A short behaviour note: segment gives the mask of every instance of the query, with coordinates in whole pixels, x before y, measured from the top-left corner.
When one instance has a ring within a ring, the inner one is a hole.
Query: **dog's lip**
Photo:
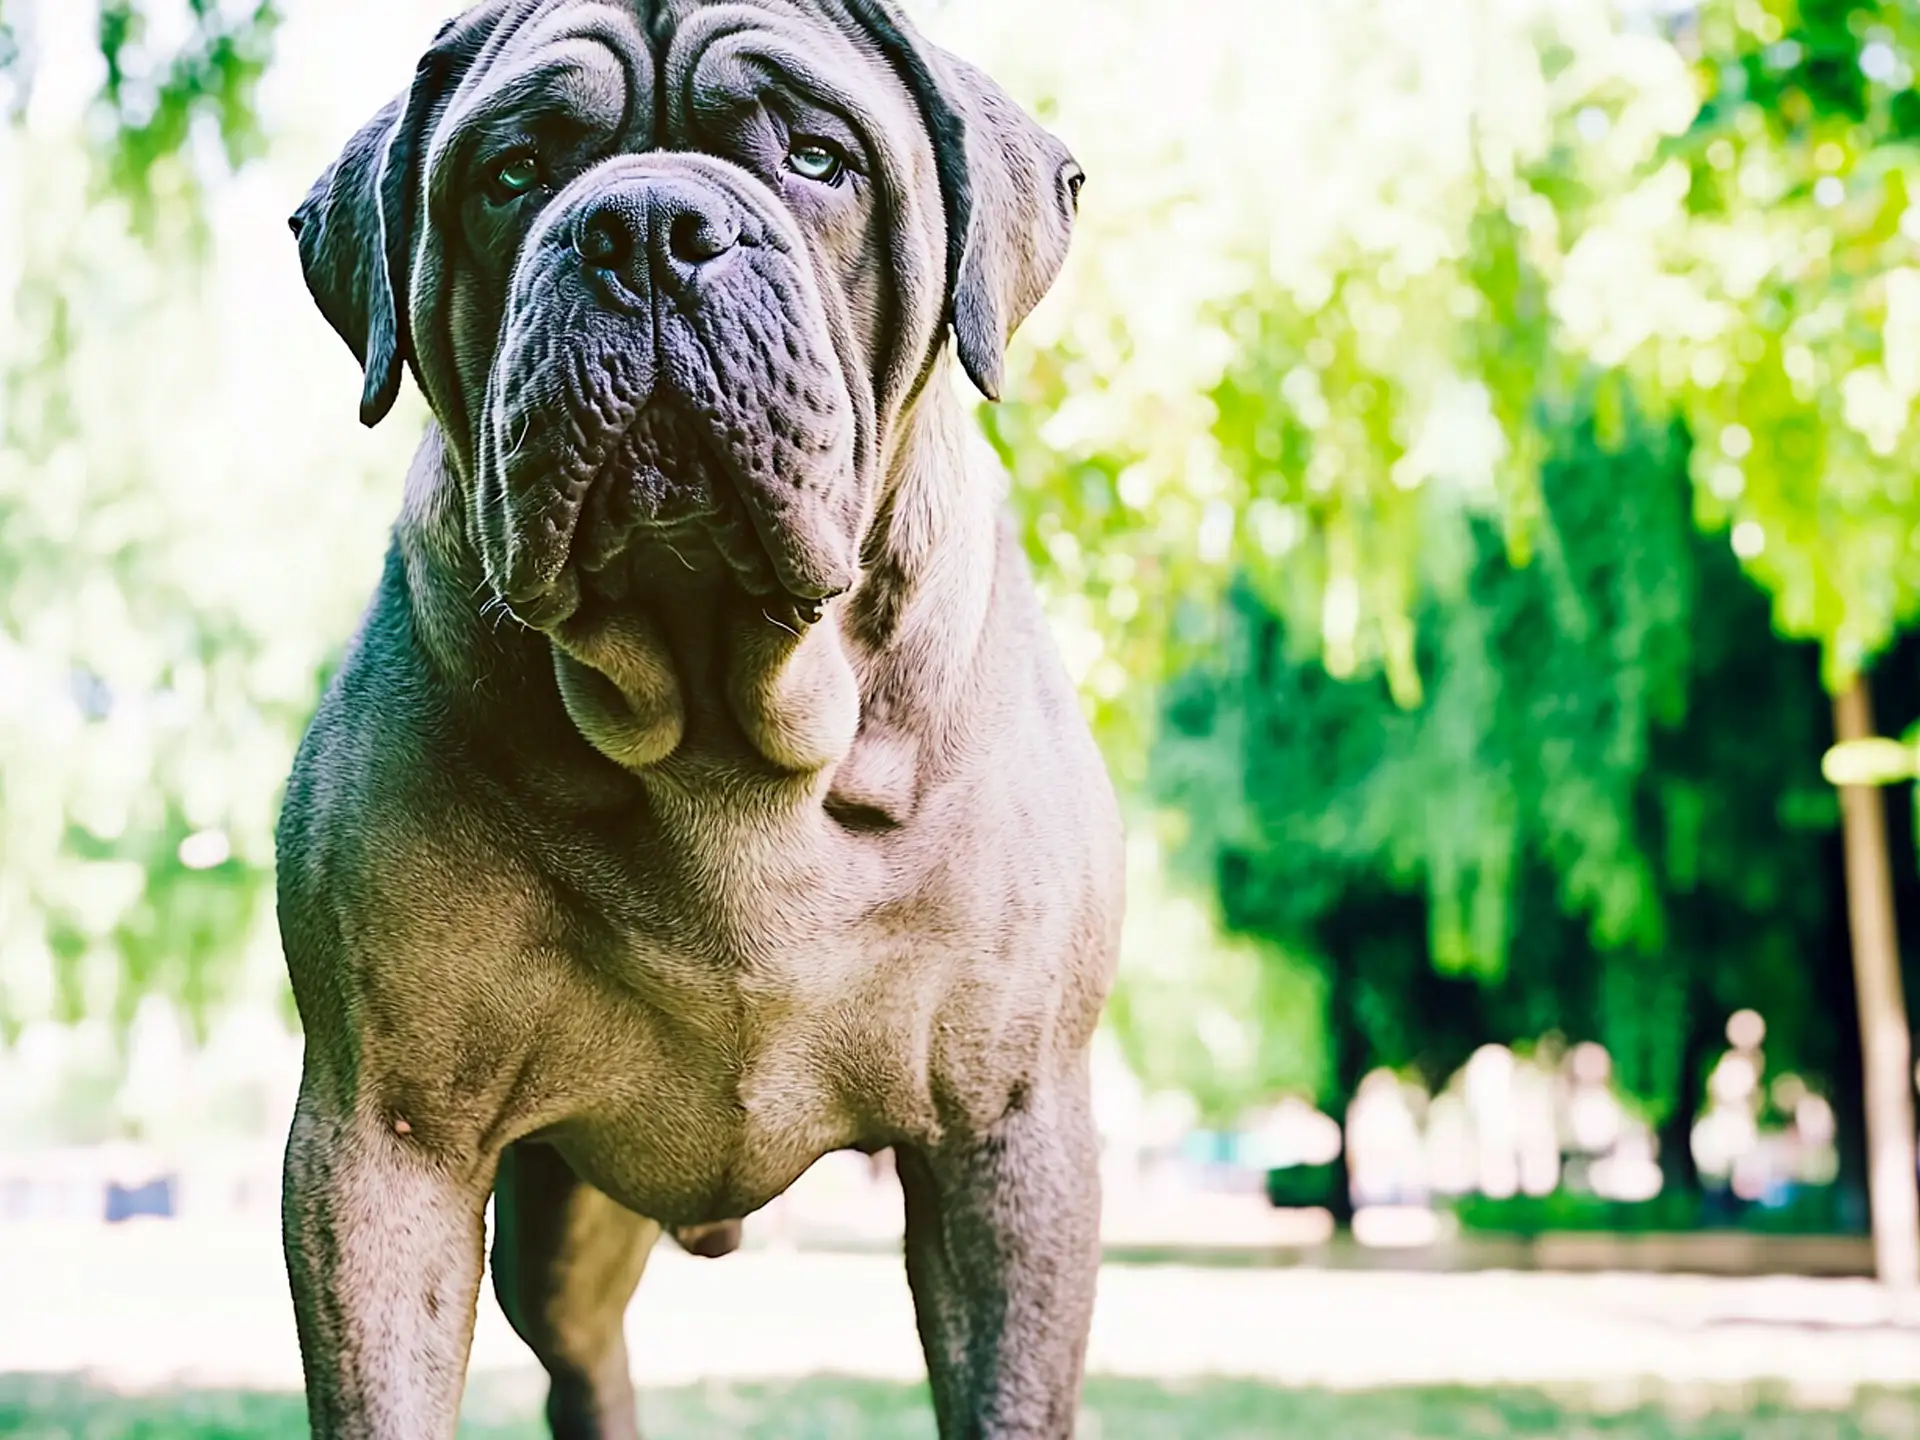
[[[647,405],[644,401],[609,430],[609,436],[583,482],[571,481],[554,496],[562,502],[564,524],[549,518],[545,522],[553,534],[551,552],[524,568],[519,579],[510,572],[493,587],[518,619],[538,630],[563,622],[579,607],[579,589],[577,552],[581,521],[594,491],[607,481],[628,435],[644,415]],[[502,492],[510,496],[514,489],[511,472],[516,452],[497,459]],[[509,504],[509,527],[514,524]]]
[[[547,631],[563,624],[579,611],[581,600],[580,585],[575,568],[568,564],[554,581],[525,585],[505,593],[503,597],[513,615],[530,629]]]
[[[744,511],[756,539],[771,565],[777,581],[789,597],[803,604],[836,599],[852,589],[857,577],[845,562],[828,562],[822,569],[833,573],[807,573],[798,562],[797,547],[776,544],[780,527],[751,496],[748,481],[742,473],[738,457],[722,445],[717,451],[723,479]]]
[[[596,490],[619,479],[615,472],[627,438],[654,404],[673,405],[673,400],[655,393],[610,428],[589,480],[565,495],[566,523],[555,530],[555,550],[547,565],[536,566],[532,578],[502,588],[502,596],[516,616],[535,629],[547,629],[570,618],[580,607],[579,550],[581,523]],[[723,445],[713,444],[708,452],[709,469],[743,510],[754,540],[767,560],[780,590],[795,603],[811,611],[851,591],[855,576],[843,574],[808,573],[796,565],[792,548],[778,544],[779,528],[750,498],[735,456]],[[717,516],[710,514],[664,522],[639,521],[631,532],[634,540],[664,539],[685,531],[689,525],[709,526]],[[741,581],[750,582],[751,576],[734,567]]]

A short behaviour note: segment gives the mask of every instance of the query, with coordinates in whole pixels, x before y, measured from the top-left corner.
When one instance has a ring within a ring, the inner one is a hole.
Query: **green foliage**
[[[1490,7],[1460,0],[1397,8],[1321,0],[1282,7],[1218,0],[1203,23],[1171,28],[1149,0],[1063,0],[1041,14],[1015,0],[976,0],[941,12],[953,42],[984,59],[1073,142],[1089,173],[1074,261],[1057,294],[1030,322],[1002,405],[982,421],[1015,476],[1015,497],[1096,719],[1125,778],[1140,778],[1155,682],[1214,643],[1215,598],[1231,576],[1255,587],[1340,676],[1384,670],[1403,703],[1420,694],[1413,617],[1426,586],[1460,581],[1467,516],[1490,519],[1518,558],[1528,554],[1538,498],[1539,396],[1569,392],[1582,367],[1556,348],[1551,280],[1567,239],[1548,189],[1574,207],[1589,177],[1565,143],[1570,107],[1612,86],[1631,125],[1658,135],[1666,98],[1633,88],[1646,54],[1614,34],[1608,0]]]
[[[1791,652],[1771,654],[1750,597],[1731,588],[1726,541],[1770,596],[1782,632],[1817,642],[1835,682],[1885,648],[1920,596],[1914,402],[1920,395],[1920,210],[1913,209],[1915,12],[1906,5],[1715,0],[1662,21],[1601,6],[1395,9],[1296,7],[1297,30],[1219,10],[1254,83],[1223,58],[1194,85],[1178,46],[1147,47],[1154,76],[1127,81],[1091,65],[1037,79],[1071,136],[1091,139],[1088,245],[1120,258],[1069,284],[1077,319],[1043,327],[1011,405],[986,421],[1015,473],[1043,570],[1059,584],[1110,745],[1125,760],[1147,732],[1136,699],[1169,667],[1178,672],[1155,787],[1191,820],[1194,873],[1234,928],[1325,953],[1330,924],[1371,957],[1358,1000],[1374,1055],[1405,1054],[1384,998],[1416,995],[1425,961],[1526,994],[1609,1039],[1630,1085],[1658,1111],[1675,1097],[1684,1006],[1746,991],[1792,1025],[1817,918],[1795,902],[1811,842],[1790,816],[1833,806],[1810,768],[1825,737],[1816,679]],[[1536,471],[1575,407],[1588,412],[1613,478],[1557,493]],[[1678,422],[1658,466],[1686,465],[1692,488],[1638,484],[1634,415]],[[1539,947],[1588,955],[1585,985],[1516,974]],[[1184,347],[1163,346],[1156,293],[1171,287],[1203,321]],[[1141,186],[1133,157],[1152,153],[1196,176],[1192,188]],[[1137,119],[1099,106],[1106,83],[1167,99]],[[1478,48],[1478,82],[1447,91],[1455,36]],[[1256,133],[1261,161],[1222,177],[1207,151],[1240,155]],[[1206,596],[1237,584],[1224,633]],[[1299,72],[1317,67],[1341,77],[1336,97]],[[1102,196],[1101,174],[1117,163],[1127,194]]]
[[[280,785],[328,664],[364,602],[410,439],[404,422],[354,455],[348,365],[329,372],[331,337],[276,324],[283,313],[309,313],[289,248],[271,284],[240,298],[209,276],[259,276],[256,233],[217,223],[195,187],[211,175],[192,138],[203,131],[225,137],[224,162],[241,163],[258,144],[251,95],[276,17],[273,8],[195,5],[179,49],[155,54],[139,12],[109,5],[98,38],[108,49],[104,95],[61,112],[47,91],[18,125],[0,129],[0,193],[34,198],[0,211],[0,279],[11,293],[13,324],[0,334],[0,1033],[41,1017],[129,1019],[143,995],[169,996],[197,1019],[246,988],[267,999],[284,990],[270,910],[273,817]],[[323,410],[344,423],[318,428]]]
[[[1464,1229],[1483,1234],[1531,1237],[1550,1234],[1678,1234],[1698,1227],[1697,1201],[1691,1196],[1670,1190],[1650,1200],[1633,1202],[1610,1201],[1594,1195],[1559,1191],[1544,1197],[1521,1195],[1497,1199],[1476,1195],[1458,1198],[1449,1207]],[[1835,1198],[1831,1190],[1805,1190],[1778,1208],[1749,1207],[1740,1214],[1740,1229],[1749,1233],[1776,1235],[1831,1235],[1841,1229],[1835,1214]]]
[[[1920,120],[1912,85],[1920,22],[1907,4],[1713,0],[1679,41],[1692,60],[1697,118],[1604,206],[1567,297],[1569,341],[1633,374],[1641,391],[1683,416],[1697,441],[1694,466],[1699,517],[1710,529],[1732,524],[1735,549],[1774,598],[1782,631],[1821,643],[1832,682],[1864,668],[1920,606],[1920,554],[1911,543],[1920,511],[1912,480],[1920,383],[1920,274],[1911,261],[1920,215],[1913,207]],[[1644,307],[1601,307],[1597,286],[1659,297]]]
[[[1035,550],[1088,657],[1082,675],[1122,758],[1145,737],[1138,685],[1188,661],[1227,575],[1253,585],[1340,677],[1383,668],[1401,704],[1419,700],[1414,613],[1463,574],[1462,516],[1494,516],[1516,561],[1532,553],[1543,413],[1590,392],[1605,432],[1629,406],[1682,419],[1694,439],[1695,519],[1731,537],[1790,635],[1820,642],[1834,679],[1882,650],[1920,597],[1913,414],[1920,387],[1920,269],[1913,268],[1916,15],[1905,4],[1713,0],[1661,30],[1602,5],[1394,8],[1308,4],[1258,24],[1225,4],[1213,19],[1237,38],[1231,56],[1149,45],[1137,59],[1042,43],[1003,55],[1025,93],[1049,96],[1057,123],[1087,151],[1086,251],[1010,386],[1018,400],[985,420],[1014,470]],[[983,0],[955,12],[985,32],[1002,6]],[[1262,165],[1222,170],[1259,133]],[[1151,23],[1123,5],[1111,33],[1137,33]],[[1056,22],[1063,31],[1092,28],[1069,2]],[[1166,314],[1177,309],[1190,334],[1171,344]],[[1340,75],[1339,95],[1316,86],[1314,68]]]
[[[1660,437],[1613,455],[1572,432],[1545,477],[1534,564],[1515,566],[1497,528],[1480,520],[1464,524],[1465,573],[1451,600],[1434,591],[1420,613],[1419,685],[1426,702],[1406,711],[1383,684],[1334,680],[1250,590],[1238,598],[1235,634],[1214,663],[1194,669],[1170,690],[1168,739],[1158,755],[1165,793],[1196,816],[1195,839],[1209,855],[1231,846],[1276,878],[1264,921],[1284,933],[1318,913],[1328,896],[1316,881],[1341,886],[1372,873],[1428,887],[1434,957],[1443,969],[1497,976],[1505,968],[1518,857],[1532,852],[1550,867],[1567,911],[1584,917],[1601,947],[1657,949],[1663,927],[1647,857],[1636,836],[1634,806],[1654,727],[1680,718],[1687,658],[1689,526],[1674,474],[1676,449]],[[1237,794],[1241,805],[1221,806],[1214,797]]]
[[[235,170],[264,153],[265,139],[257,115],[257,89],[273,58],[275,40],[282,18],[280,0],[252,0],[240,7],[214,0],[183,0],[183,34],[154,23],[152,0],[98,0],[93,31],[103,73],[94,102],[92,160],[104,193],[127,203],[141,233],[154,238],[165,226],[197,221],[203,202],[208,157],[196,143],[196,133],[204,128],[228,170]],[[48,20],[39,9],[54,0],[7,0],[0,4],[0,90],[15,117],[24,114],[34,89],[37,54],[31,39]]]
[[[101,0],[97,38],[106,73],[99,101],[105,135],[105,177],[111,190],[135,202],[135,216],[151,221],[150,207],[171,189],[191,196],[196,189],[189,151],[194,126],[203,118],[211,122],[229,166],[236,169],[261,153],[265,145],[255,114],[256,90],[273,54],[273,43],[281,18],[278,0],[259,0],[237,13],[217,0],[186,0],[192,21],[187,36],[172,54],[155,54],[149,43],[152,29],[144,4],[131,0]]]
[[[267,735],[294,731],[313,698],[311,668],[290,689],[270,677],[278,646],[304,637],[272,635],[277,607],[248,601],[249,566],[220,568],[217,558],[253,505],[210,513],[223,473],[173,422],[206,410],[192,398],[193,365],[160,382],[145,357],[177,347],[206,314],[191,295],[165,297],[169,270],[107,224],[77,182],[56,186],[51,167],[38,171],[43,206],[27,244],[19,324],[0,354],[0,661],[17,702],[0,712],[0,863],[7,875],[0,927],[0,1023],[47,1014],[129,1016],[142,993],[169,994],[200,1012],[241,964],[269,880],[271,805],[283,759]],[[182,842],[203,831],[202,853]]]
[[[1338,681],[1249,586],[1234,594],[1227,643],[1172,684],[1154,764],[1157,794],[1188,817],[1182,858],[1192,877],[1217,893],[1228,926],[1356,970],[1356,1009],[1370,1063],[1410,1064],[1431,1053],[1436,1081],[1483,1039],[1556,1030],[1608,1044],[1623,1082],[1657,1116],[1674,1103],[1688,1004],[1756,1005],[1780,1021],[1773,1039],[1785,1056],[1805,1047],[1806,955],[1824,915],[1806,875],[1817,860],[1812,832],[1782,829],[1782,817],[1822,792],[1816,769],[1822,702],[1805,658],[1770,642],[1764,603],[1721,547],[1695,537],[1685,505],[1687,452],[1681,437],[1636,425],[1618,450],[1600,446],[1591,425],[1563,421],[1543,474],[1533,562],[1517,566],[1492,523],[1470,523],[1465,580],[1451,596],[1431,591],[1417,615],[1422,705],[1404,709],[1381,677]],[[1429,962],[1475,980],[1463,990],[1423,978]]]

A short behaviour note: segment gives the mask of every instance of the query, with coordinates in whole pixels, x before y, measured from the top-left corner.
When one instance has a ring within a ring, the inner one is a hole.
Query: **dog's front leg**
[[[897,1153],[906,1200],[906,1258],[942,1440],[1065,1440],[1074,1433],[1099,1263],[1099,1189],[1097,1144],[1084,1065],[1079,1074],[1032,1088],[986,1135]]]
[[[305,1373],[312,1435],[318,1440],[445,1440],[455,1434],[482,1269],[484,1208],[492,1175],[424,1147],[404,1118],[342,1113],[350,1108],[321,1101],[304,1085],[286,1155],[283,1207],[284,1241]]]

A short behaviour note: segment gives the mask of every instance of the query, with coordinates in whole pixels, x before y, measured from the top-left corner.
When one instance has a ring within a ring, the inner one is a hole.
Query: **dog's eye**
[[[512,200],[531,192],[542,184],[542,171],[538,158],[530,154],[511,155],[495,165],[491,175],[491,185],[496,197],[503,202]]]
[[[1071,164],[1066,171],[1064,176],[1074,207],[1077,212],[1081,194],[1086,178],[1085,174],[1077,164]]]
[[[802,178],[815,183],[836,185],[845,173],[846,161],[838,149],[823,141],[795,137],[786,162],[788,169]]]

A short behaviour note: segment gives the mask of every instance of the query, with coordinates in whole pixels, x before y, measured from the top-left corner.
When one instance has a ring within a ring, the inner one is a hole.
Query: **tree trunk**
[[[1352,1183],[1350,1148],[1347,1143],[1349,1112],[1365,1067],[1366,1048],[1357,1017],[1358,983],[1357,962],[1351,945],[1336,943],[1326,948],[1327,979],[1327,1033],[1330,1052],[1329,1076],[1331,1091],[1325,1107],[1342,1128],[1341,1154],[1333,1168],[1333,1182],[1326,1202],[1337,1228],[1350,1228],[1355,1212]]]
[[[1672,1109],[1657,1131],[1658,1157],[1663,1176],[1663,1194],[1679,1196],[1687,1207],[1689,1228],[1705,1222],[1703,1187],[1691,1145],[1693,1128],[1706,1099],[1706,1064],[1719,1034],[1719,1015],[1705,986],[1697,982],[1687,986],[1683,1022],[1685,1029],[1679,1075]],[[1702,963],[1696,954],[1693,963]]]
[[[1901,977],[1886,834],[1885,797],[1874,787],[1841,787],[1850,927],[1860,1025],[1870,1164],[1870,1196],[1877,1271],[1882,1282],[1905,1290],[1920,1285],[1920,1185],[1917,1181],[1911,1043]],[[1876,734],[1867,680],[1861,675],[1834,699],[1836,737],[1842,742],[1869,738]]]
[[[1837,830],[1820,838],[1820,885],[1826,899],[1821,942],[1812,993],[1816,1007],[1813,1029],[1829,1047],[1815,1051],[1819,1058],[1813,1067],[1827,1079],[1830,1088],[1827,1097],[1834,1111],[1838,1172],[1835,1184],[1836,1223],[1843,1233],[1869,1234],[1869,1169],[1859,1014],[1846,903],[1845,848],[1842,835]]]

